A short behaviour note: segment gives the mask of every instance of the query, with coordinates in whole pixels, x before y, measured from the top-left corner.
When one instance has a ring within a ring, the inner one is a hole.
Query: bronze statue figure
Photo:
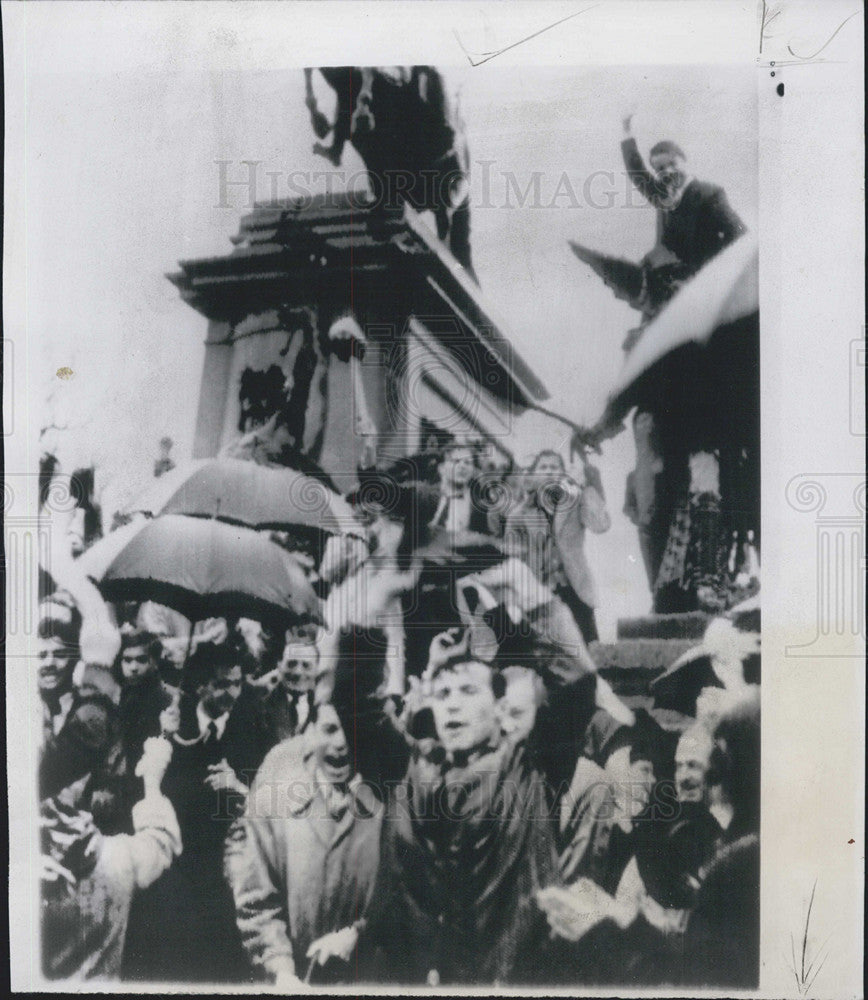
[[[366,166],[376,206],[400,209],[406,201],[417,211],[431,210],[435,215],[438,237],[446,243],[455,259],[475,278],[471,264],[469,208],[469,156],[458,116],[448,100],[441,75],[432,67],[322,67],[319,72],[338,97],[333,123],[319,110],[312,83],[313,69],[305,69],[306,101],[317,140],[313,151],[339,166],[345,145],[349,140]],[[331,133],[331,146],[321,143]]]

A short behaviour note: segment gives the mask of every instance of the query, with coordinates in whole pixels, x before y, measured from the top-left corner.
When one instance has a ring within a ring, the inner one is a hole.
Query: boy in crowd
[[[119,656],[119,668],[121,685],[119,711],[122,741],[130,775],[140,757],[147,738],[160,735],[163,729],[161,715],[177,701],[180,692],[161,681],[159,667],[162,656],[162,645],[159,639],[149,632],[135,628],[121,629],[121,650]]]

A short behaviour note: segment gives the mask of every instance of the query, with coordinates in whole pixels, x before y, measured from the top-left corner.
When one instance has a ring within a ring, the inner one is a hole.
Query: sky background
[[[110,511],[148,480],[162,435],[174,438],[176,460],[190,454],[203,356],[204,319],[183,303],[165,274],[181,259],[228,254],[242,214],[249,210],[246,188],[233,187],[221,208],[218,160],[228,160],[230,179],[247,178],[243,160],[259,161],[257,199],[270,198],[269,171],[277,174],[277,196],[287,195],[289,173],[325,170],[326,162],[313,156],[301,65],[310,60],[297,46],[278,52],[263,26],[247,25],[243,60],[238,57],[238,36],[214,26],[203,45],[183,36],[188,19],[161,21],[157,15],[112,17],[99,4],[69,19],[52,4],[54,18],[30,19],[26,101],[27,343],[45,418],[64,466],[96,463],[104,507]],[[654,242],[654,213],[635,194],[628,199],[619,150],[624,113],[635,111],[634,130],[644,153],[659,138],[674,138],[685,150],[694,175],[724,185],[732,204],[751,227],[757,218],[756,78],[750,68],[726,66],[579,66],[565,57],[559,65],[453,65],[443,68],[448,87],[459,99],[471,154],[471,236],[475,265],[484,293],[507,323],[507,335],[551,392],[550,407],[583,424],[596,420],[621,361],[621,341],[638,317],[572,256],[566,241],[572,238],[607,253],[638,260]],[[619,614],[645,612],[649,602],[634,528],[620,512],[633,453],[628,433],[607,444],[600,464],[614,525],[608,534],[589,539],[588,548],[606,604],[600,611],[602,633],[610,633]],[[564,428],[543,418],[525,417],[516,422],[515,453],[524,461],[539,447],[566,447]],[[539,171],[539,202],[521,207],[504,174],[525,189]],[[362,165],[349,146],[341,168],[352,176]],[[475,38],[478,46],[499,44],[485,25]],[[71,379],[56,378],[60,367],[72,368]],[[325,111],[330,92],[318,83]],[[614,184],[596,172],[615,173]]]

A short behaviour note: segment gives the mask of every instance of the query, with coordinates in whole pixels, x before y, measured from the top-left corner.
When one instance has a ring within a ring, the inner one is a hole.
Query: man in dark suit
[[[745,226],[730,206],[724,190],[719,186],[693,178],[689,173],[685,155],[678,145],[670,141],[658,142],[650,151],[651,172],[645,165],[631,130],[632,115],[624,119],[625,138],[621,146],[626,168],[633,184],[658,211],[657,243],[674,255],[678,263],[670,262],[667,266],[672,269],[672,280],[679,281],[691,277],[708,261],[745,231]]]
[[[128,936],[125,978],[198,982],[237,982],[249,978],[249,970],[236,925],[233,899],[223,872],[224,842],[231,822],[243,811],[249,786],[271,743],[259,696],[244,680],[236,649],[230,645],[207,642],[198,647],[186,666],[178,730],[173,737],[173,756],[162,787],[176,810],[184,848],[178,862],[141,896]]]
[[[319,657],[316,645],[291,640],[286,645],[278,669],[279,682],[263,701],[266,719],[270,732],[270,742],[272,746],[303,731],[310,718]]]
[[[474,488],[474,480],[478,473],[478,462],[474,448],[454,441],[445,448],[439,468],[440,487],[435,509],[429,523],[431,527],[439,527],[454,533],[469,531],[486,534],[490,533],[488,512]]]
[[[642,324],[630,332],[623,346],[629,352],[642,335],[646,326],[676,293],[678,289],[709,261],[746,231],[746,227],[730,206],[723,188],[691,177],[683,150],[673,141],[660,141],[650,149],[650,172],[644,163],[631,129],[632,114],[623,120],[625,138],[622,143],[622,155],[632,183],[657,210],[657,243],[643,260],[643,288],[639,306],[643,314]],[[637,440],[637,464],[632,480],[628,482],[628,508],[636,508],[630,516],[639,529],[642,548],[657,609],[655,583],[673,515],[673,497],[677,495],[685,474],[685,456],[665,443],[666,413],[659,406],[650,413],[641,405],[634,419],[634,427],[651,428],[662,445],[652,483],[648,481],[648,458]],[[645,479],[643,506],[645,515],[630,501]],[[653,517],[647,516],[653,508]]]

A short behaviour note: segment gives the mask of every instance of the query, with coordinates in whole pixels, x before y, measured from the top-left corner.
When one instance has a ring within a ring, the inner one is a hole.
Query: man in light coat
[[[567,476],[563,460],[556,451],[543,451],[536,456],[529,471],[530,488],[526,500],[508,516],[505,538],[509,553],[526,563],[535,575],[569,606],[586,644],[598,639],[594,613],[597,602],[597,591],[584,549],[585,530],[603,534],[611,524],[605,505],[598,473],[590,467],[586,470],[584,484],[579,484]]]
[[[244,815],[232,826],[226,845],[226,872],[234,896],[238,925],[249,960],[262,977],[284,990],[297,989],[320,965],[316,980],[334,982],[346,977],[353,967],[347,964],[354,953],[375,880],[379,857],[382,808],[371,790],[353,770],[349,746],[334,707],[315,701],[305,733],[282,741],[266,757],[251,788]]]

